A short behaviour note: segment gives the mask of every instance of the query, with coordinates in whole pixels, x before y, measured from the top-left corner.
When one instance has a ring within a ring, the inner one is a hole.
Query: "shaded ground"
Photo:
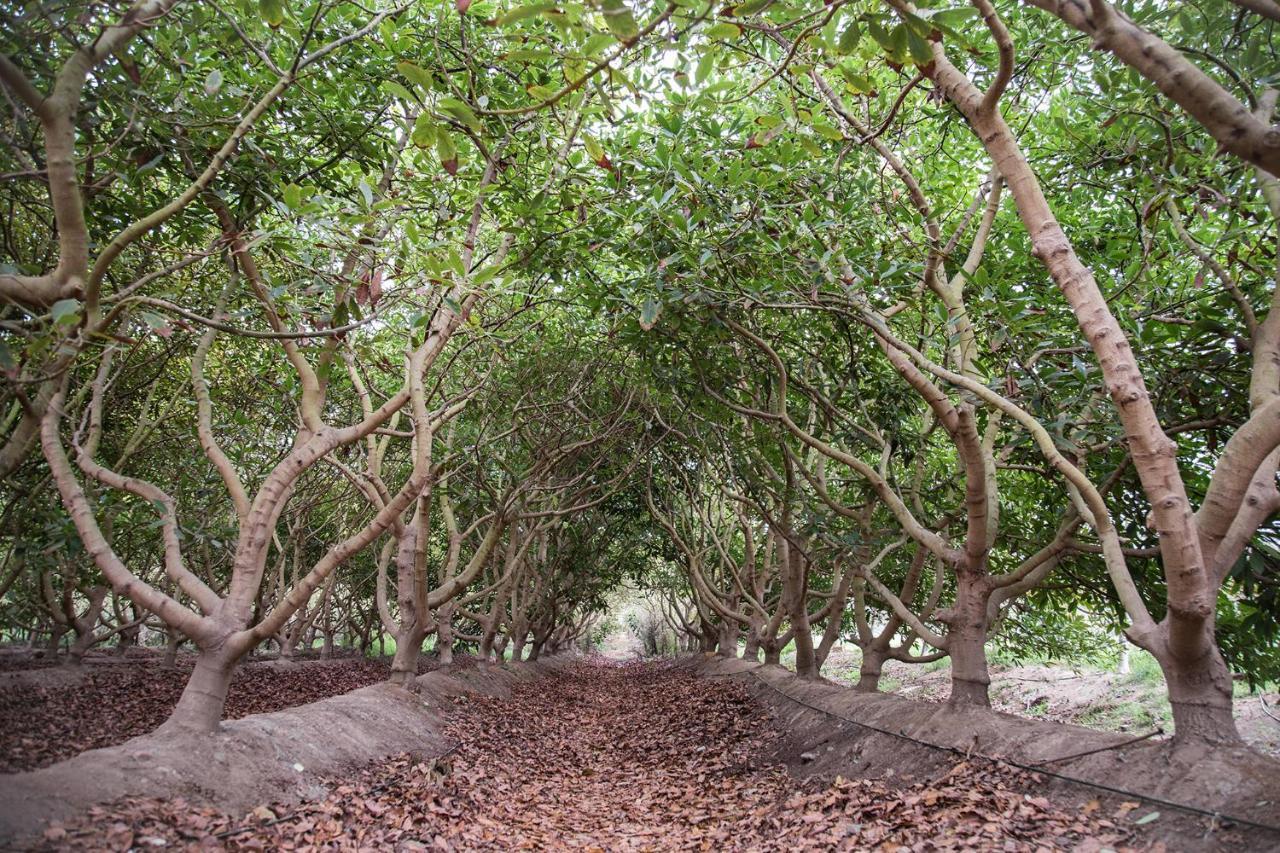
[[[170,670],[145,661],[128,663],[106,662],[85,664],[82,673],[68,673],[65,668],[38,668],[43,683],[0,686],[0,772],[9,773],[45,767],[88,750],[114,745],[154,730],[167,718],[185,686],[192,665],[189,658]],[[225,718],[232,719],[289,708],[340,694],[387,679],[389,663],[358,658],[339,658],[328,661],[306,661],[290,665],[254,664],[239,667],[228,695]],[[57,679],[61,675],[75,675],[74,679]]]
[[[1135,836],[1131,818],[1097,807],[1065,807],[1035,793],[1037,779],[975,762],[960,762],[938,778],[900,789],[872,780],[797,781],[781,766],[761,763],[779,736],[768,714],[740,683],[697,678],[686,669],[653,663],[616,666],[582,663],[553,678],[517,685],[509,699],[474,697],[457,701],[446,719],[458,746],[441,760],[403,754],[333,783],[326,798],[298,807],[259,806],[246,816],[233,816],[171,800],[127,800],[96,809],[72,824],[48,829],[44,849],[89,849],[194,845],[204,849],[291,849],[315,845],[326,849],[471,850],[512,849],[705,850],[860,849],[920,845],[922,849],[1123,849]]]
[[[1126,674],[1060,664],[1029,663],[1020,665],[990,664],[991,697],[994,710],[1025,717],[1068,723],[1104,731],[1143,735],[1159,727],[1172,732],[1172,717],[1165,686],[1154,660],[1143,653],[1134,653],[1132,671]],[[1238,729],[1248,744],[1262,753],[1280,757],[1280,695],[1273,687],[1251,694],[1243,683],[1238,685],[1234,706]],[[926,666],[887,661],[881,681],[881,690],[911,699],[933,702],[945,701],[950,689],[950,671],[946,660]],[[824,676],[839,684],[855,685],[859,678],[860,655],[856,647],[834,648],[823,668]]]

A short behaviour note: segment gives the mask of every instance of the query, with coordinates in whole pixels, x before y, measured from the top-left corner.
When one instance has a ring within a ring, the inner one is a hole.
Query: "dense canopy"
[[[862,688],[875,690],[883,662],[950,659],[953,704],[988,703],[987,648],[1107,657],[1119,632],[1160,662],[1180,739],[1233,742],[1232,680],[1280,677],[1277,468],[1280,463],[1280,127],[1280,6],[1271,0],[780,1],[345,1],[11,3],[3,12],[0,192],[5,203],[0,274],[0,622],[9,638],[70,639],[73,660],[113,635],[193,644],[199,660],[168,726],[215,728],[237,661],[267,644],[286,655],[318,633],[327,647],[395,637],[394,680],[411,681],[423,646],[531,656],[593,639],[620,587],[641,591],[679,645],[775,661],[793,643],[797,673],[814,678],[839,638],[862,648]]]

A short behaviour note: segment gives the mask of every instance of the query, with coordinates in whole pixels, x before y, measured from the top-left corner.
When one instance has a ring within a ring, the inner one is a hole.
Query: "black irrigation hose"
[[[1210,818],[1216,823],[1224,821],[1280,834],[1280,827],[1164,799],[1046,770],[1041,767],[1021,763],[1011,759],[966,752],[957,748],[933,743],[915,738],[902,732],[896,732],[846,717],[792,696],[759,676],[752,670],[745,670],[756,680],[785,698],[807,708],[865,729],[941,751],[968,758],[974,756],[1052,778],[1143,801],[1156,805]],[[731,673],[718,676],[727,677],[738,673]]]

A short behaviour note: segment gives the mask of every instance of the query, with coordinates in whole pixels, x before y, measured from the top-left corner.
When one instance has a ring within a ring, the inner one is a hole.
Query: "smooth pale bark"
[[[947,625],[946,648],[951,658],[951,691],[948,701],[952,705],[990,707],[989,690],[990,681],[985,646],[988,632],[987,607],[989,588],[982,576],[963,572],[958,575],[956,598],[951,607],[938,614],[938,619]]]
[[[232,648],[223,647],[201,648],[192,673],[173,711],[167,721],[160,727],[159,731],[206,732],[215,731],[220,723],[228,691],[235,672],[236,665],[242,655]]]
[[[859,679],[854,688],[857,692],[878,692],[884,664],[888,657],[887,652],[876,645],[863,650],[859,673]]]
[[[1167,614],[1162,622],[1155,624],[1140,603],[1125,602],[1134,624],[1126,633],[1137,644],[1152,652],[1164,671],[1174,709],[1177,739],[1235,744],[1240,740],[1231,711],[1232,684],[1213,638],[1217,586],[1211,583],[1194,515],[1178,465],[1176,445],[1163,430],[1134,353],[1091,270],[1084,265],[1049,206],[1038,179],[997,106],[989,103],[969,78],[948,60],[944,46],[936,43],[929,75],[966,117],[970,127],[1004,177],[1032,245],[1033,254],[1043,264],[1070,305],[1082,333],[1096,357],[1127,438],[1133,466],[1152,508],[1149,521],[1159,534],[1167,592]],[[971,666],[980,653],[970,644],[966,658],[966,677],[972,678]],[[949,646],[954,666],[960,656]]]
[[[68,663],[73,666],[81,664],[85,653],[100,640],[95,634],[95,629],[100,618],[108,591],[106,587],[97,586],[91,589],[88,594],[89,603],[85,612],[79,616],[71,614],[71,622],[76,638],[68,650]]]
[[[452,622],[454,607],[451,603],[440,608],[436,613],[437,635],[436,648],[438,662],[443,666],[447,666],[453,663],[454,655],[454,635]]]

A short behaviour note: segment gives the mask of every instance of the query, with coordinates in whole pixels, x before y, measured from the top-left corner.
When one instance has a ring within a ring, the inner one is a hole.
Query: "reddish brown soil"
[[[147,663],[87,663],[75,686],[28,684],[0,688],[0,772],[10,773],[48,766],[87,750],[114,745],[154,730],[166,719],[185,686],[191,665],[189,661],[175,669],[166,669]],[[239,668],[228,695],[225,719],[233,719],[302,705],[385,680],[390,672],[388,662],[344,657],[330,661],[307,661],[289,665],[253,664]],[[42,669],[39,677],[58,670]]]
[[[1140,832],[1129,818],[1094,808],[1069,807],[1034,794],[1038,780],[975,761],[957,763],[939,776],[901,788],[870,779],[796,780],[783,766],[763,762],[780,735],[768,713],[741,683],[698,678],[687,669],[651,664],[612,666],[583,664],[553,677],[517,685],[509,698],[473,697],[457,701],[446,716],[457,747],[441,759],[404,755],[374,764],[350,778],[333,780],[327,797],[301,806],[261,806],[239,817],[179,800],[135,799],[115,802],[45,832],[43,849],[124,849],[132,846],[198,849],[482,850],[505,849],[717,850],[935,849],[1124,849]]]

